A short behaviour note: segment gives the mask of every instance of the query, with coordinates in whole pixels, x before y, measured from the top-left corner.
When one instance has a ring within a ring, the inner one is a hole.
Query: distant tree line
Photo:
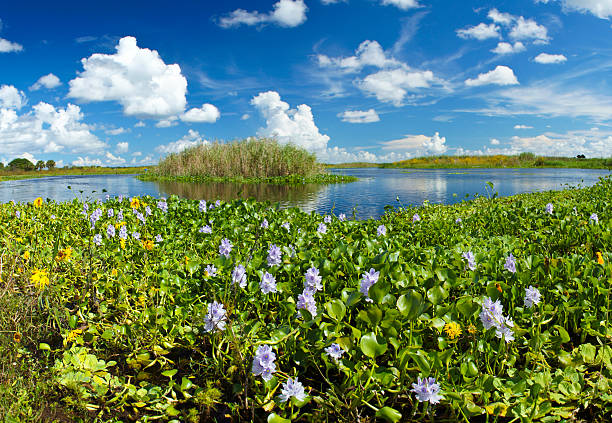
[[[52,170],[55,168],[56,164],[54,160],[48,160],[46,161],[38,160],[36,164],[25,158],[16,158],[9,163],[5,167],[4,163],[0,162],[0,169],[12,171],[18,170],[27,171],[42,170],[46,168]]]

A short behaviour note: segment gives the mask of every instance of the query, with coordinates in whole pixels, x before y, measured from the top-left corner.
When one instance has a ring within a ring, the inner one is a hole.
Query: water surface
[[[322,214],[333,212],[351,215],[354,211],[357,218],[364,219],[382,216],[385,205],[420,204],[426,202],[450,204],[479,195],[491,195],[486,183],[491,181],[499,195],[505,196],[528,192],[563,189],[569,186],[591,186],[602,176],[611,174],[606,170],[576,169],[440,169],[430,170],[359,168],[355,169],[331,169],[332,172],[357,176],[361,180],[347,184],[321,185],[307,184],[294,187],[270,185],[219,183],[193,184],[173,182],[143,182],[130,175],[59,176],[35,179],[0,182],[0,202],[17,201],[28,202],[40,196],[58,201],[68,201],[74,199],[105,199],[106,195],[140,196],[149,195],[157,197],[175,195],[190,199],[223,200],[254,197],[258,200],[268,200],[286,207],[296,206],[307,212],[316,211]]]

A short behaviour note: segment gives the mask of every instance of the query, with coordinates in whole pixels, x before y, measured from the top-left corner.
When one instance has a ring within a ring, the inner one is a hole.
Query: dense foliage
[[[45,416],[67,421],[150,421],[154,419],[181,421],[392,421],[600,421],[612,412],[612,326],[609,315],[612,274],[612,181],[607,177],[593,187],[494,199],[483,198],[459,205],[391,208],[381,220],[360,221],[280,209],[252,201],[217,203],[151,198],[111,199],[101,204],[90,202],[7,204],[0,206],[0,331],[0,409],[9,421],[35,421]]]

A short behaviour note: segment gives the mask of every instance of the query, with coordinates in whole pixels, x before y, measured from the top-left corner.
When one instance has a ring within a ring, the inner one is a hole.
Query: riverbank
[[[140,174],[151,168],[149,167],[139,166],[141,167],[82,167],[60,168],[50,170],[24,171],[20,170],[16,171],[0,170],[0,182],[4,181],[41,178],[53,176],[69,176],[92,175],[126,174]]]
[[[153,172],[138,175],[137,178],[142,181],[164,181],[194,183],[205,183],[209,182],[222,183],[251,184],[293,185],[316,184],[324,184],[347,183],[359,180],[355,176],[324,173],[306,177],[297,175],[270,177],[225,177],[203,176],[163,176],[157,174]]]
[[[38,421],[48,417],[68,421],[164,420],[351,421],[362,419],[396,421],[463,421],[501,416],[532,421],[574,419],[602,420],[609,414],[612,391],[612,348],[604,340],[611,335],[609,281],[612,277],[611,213],[612,181],[606,177],[593,187],[470,201],[450,206],[436,205],[392,209],[379,220],[354,221],[342,216],[323,216],[252,201],[204,202],[146,197],[96,202],[0,204],[0,328],[0,413],[11,421]],[[423,407],[410,389],[424,377],[434,377],[440,404]],[[289,385],[305,395],[287,402],[278,395]]]

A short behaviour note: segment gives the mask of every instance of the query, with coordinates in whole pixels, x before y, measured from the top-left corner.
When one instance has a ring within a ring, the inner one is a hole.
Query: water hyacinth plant
[[[0,209],[0,324],[7,336],[0,336],[0,410],[13,421],[32,421],[50,410],[61,410],[66,421],[259,421],[441,421],[605,421],[612,412],[612,327],[609,316],[612,245],[610,205],[612,182],[606,178],[594,187],[493,199],[483,198],[450,206],[435,205],[391,209],[379,220],[362,221],[330,218],[253,201],[207,202],[141,197],[87,201],[1,204]],[[545,213],[547,203],[554,204],[554,214]],[[99,214],[92,230],[91,213]],[[326,224],[326,234],[317,231],[320,224]]]

